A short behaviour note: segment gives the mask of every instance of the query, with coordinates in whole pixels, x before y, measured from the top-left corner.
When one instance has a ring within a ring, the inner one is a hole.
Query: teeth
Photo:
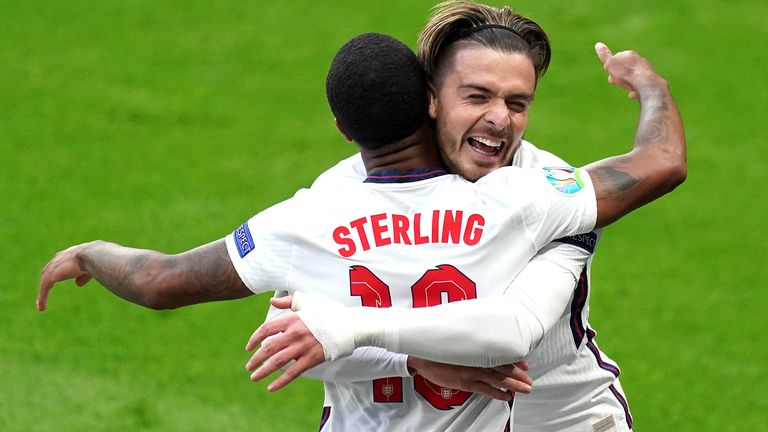
[[[493,141],[489,139],[485,138],[477,137],[471,137],[475,140],[487,146],[499,148],[503,143],[503,141]]]

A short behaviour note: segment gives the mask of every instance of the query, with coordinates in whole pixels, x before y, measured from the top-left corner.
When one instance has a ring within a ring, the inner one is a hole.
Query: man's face
[[[496,169],[510,163],[526,128],[529,107],[532,101],[536,82],[534,68],[529,58],[522,54],[507,54],[493,49],[468,44],[458,47],[453,59],[448,61],[430,101],[429,114],[436,122],[438,141],[443,159],[452,171],[472,181],[476,180]]]

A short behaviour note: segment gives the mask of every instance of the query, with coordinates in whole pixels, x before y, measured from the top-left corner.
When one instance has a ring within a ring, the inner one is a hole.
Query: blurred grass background
[[[389,33],[412,45],[434,1],[241,2],[237,1],[0,1],[0,320],[0,430],[39,431],[132,430],[141,431],[202,430],[315,431],[322,406],[322,385],[305,379],[273,395],[247,379],[243,345],[265,314],[267,296],[163,312],[147,311],[114,297],[93,282],[83,289],[64,283],[53,291],[48,313],[38,314],[34,307],[39,270],[55,252],[70,245],[98,238],[175,253],[224,236],[254,213],[290,195],[354,149],[337,134],[324,97],[324,77],[333,54],[349,37],[368,30]],[[553,64],[538,89],[526,138],[577,165],[630,148],[638,108],[608,83],[591,46],[600,39],[615,51],[633,48],[648,58],[670,83],[683,113],[689,145],[689,180],[673,194],[630,215],[605,232],[593,268],[592,319],[601,347],[620,364],[637,431],[729,431],[764,430],[768,417],[766,257],[765,151],[768,105],[766,55],[768,3],[758,0],[724,3],[711,0],[563,3],[522,0],[511,5],[540,23],[552,38]]]

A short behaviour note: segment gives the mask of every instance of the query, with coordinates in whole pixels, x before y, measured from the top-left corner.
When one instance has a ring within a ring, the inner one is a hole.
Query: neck
[[[388,170],[396,170],[400,171],[441,167],[445,166],[439,154],[431,125],[426,125],[405,139],[384,146],[374,150],[361,149],[361,153],[367,173],[371,175]]]

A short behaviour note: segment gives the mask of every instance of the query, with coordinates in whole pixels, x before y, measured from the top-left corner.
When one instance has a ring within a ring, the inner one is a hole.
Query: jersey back
[[[538,250],[553,239],[591,230],[595,220],[595,197],[587,176],[578,192],[564,192],[556,186],[563,178],[562,172],[555,183],[546,171],[503,168],[472,184],[450,174],[412,182],[382,183],[358,183],[301,191],[291,199],[259,213],[227,237],[228,250],[239,276],[255,292],[274,290],[319,292],[350,306],[383,307],[427,307],[449,302],[499,295]],[[391,430],[503,430],[508,422],[510,408],[508,403],[438,386],[419,376],[350,383],[325,383],[324,431]]]

